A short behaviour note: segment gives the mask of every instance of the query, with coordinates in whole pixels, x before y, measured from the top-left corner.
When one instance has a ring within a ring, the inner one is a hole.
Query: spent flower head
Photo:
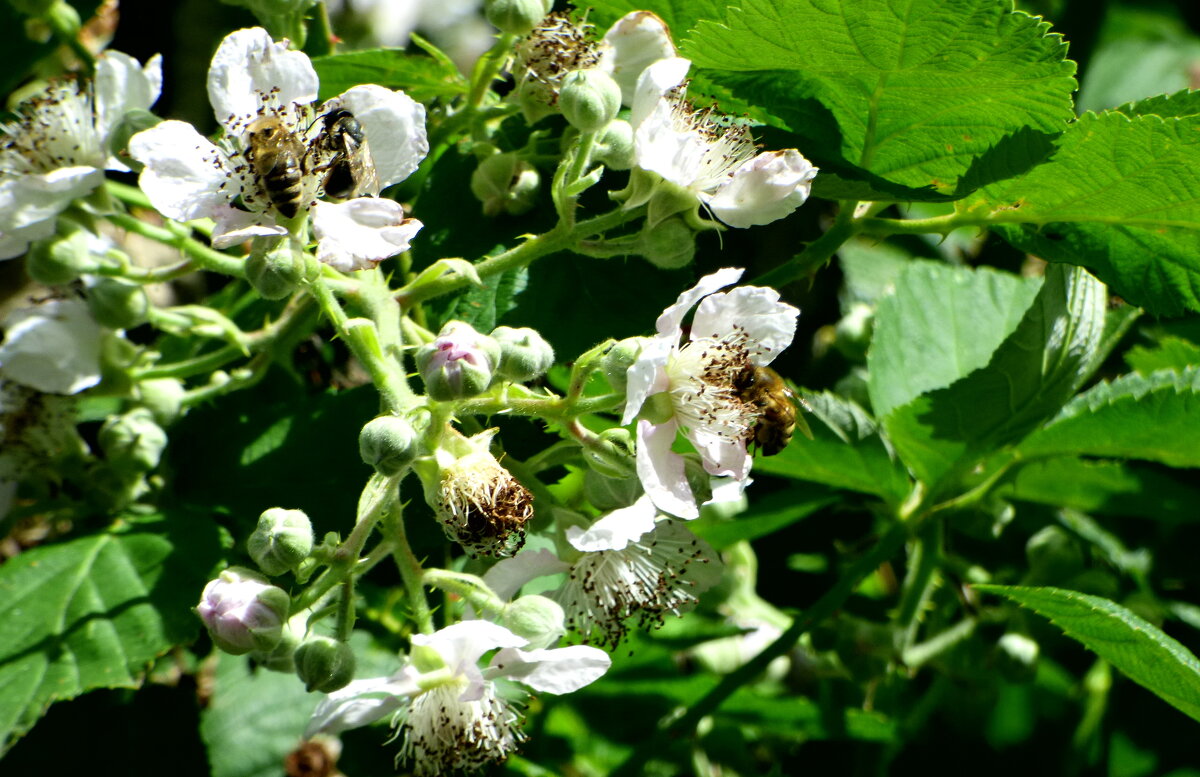
[[[799,310],[779,300],[779,293],[770,288],[747,286],[724,292],[717,291],[736,282],[742,275],[742,269],[726,268],[704,277],[658,317],[656,336],[645,340],[637,357],[627,371],[627,397],[623,423],[632,423],[654,395],[654,417],[638,420],[637,473],[646,492],[659,509],[685,519],[699,516],[698,505],[686,478],[684,458],[671,448],[680,429],[697,450],[708,474],[745,480],[751,464],[747,447],[761,418],[762,407],[744,392],[755,369],[769,364],[793,339]],[[689,334],[684,335],[683,319],[696,306]]]

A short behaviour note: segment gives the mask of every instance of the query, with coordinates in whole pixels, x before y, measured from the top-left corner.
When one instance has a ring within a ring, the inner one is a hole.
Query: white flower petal
[[[211,216],[215,223],[211,239],[214,248],[223,249],[240,244],[254,237],[269,237],[287,235],[287,229],[274,223],[274,215],[268,213],[252,213],[226,205]]]
[[[667,92],[683,83],[691,64],[689,60],[675,57],[657,61],[645,68],[638,77],[632,101],[630,122],[635,128],[639,127],[655,108]]]
[[[25,227],[13,229],[0,228],[0,260],[11,259],[25,254],[31,242],[49,237],[55,232],[56,227],[54,219],[48,219],[41,222]]]
[[[318,202],[312,211],[314,232],[318,240],[318,260],[342,271],[366,269],[389,257],[408,249],[411,240],[423,225],[415,219],[405,218],[403,206],[393,201],[381,198],[358,198],[342,203]]]
[[[137,60],[119,51],[109,50],[97,57],[95,84],[96,129],[101,138],[108,139],[112,131],[126,113],[132,110],[144,110],[152,106],[160,94],[162,81],[161,56],[157,55],[151,58],[143,68]]]
[[[699,186],[698,177],[706,171],[704,160],[711,144],[709,140],[696,130],[679,131],[672,118],[675,108],[666,100],[660,100],[646,118],[635,129],[635,157],[638,167],[657,174],[664,179],[685,189],[696,190]]]
[[[714,215],[730,226],[741,228],[767,224],[787,216],[808,198],[813,180],[818,172],[795,148],[780,151],[764,152],[742,163],[727,181],[720,186],[712,196],[700,195]]]
[[[685,476],[685,463],[683,457],[671,450],[676,435],[677,425],[673,420],[657,426],[643,420],[638,423],[637,435],[636,468],[639,479],[647,495],[659,510],[684,519],[693,519],[699,516],[699,508]]]
[[[7,231],[29,227],[55,217],[70,204],[72,200],[86,195],[103,182],[103,171],[91,166],[72,166],[60,168],[39,174],[27,174],[4,181],[4,193],[0,195],[0,201],[4,206],[0,216],[0,230]]]
[[[779,301],[779,293],[774,289],[767,287],[743,286],[724,293],[716,293],[702,300],[694,316],[691,335],[693,339],[708,337],[719,339],[736,330],[742,331],[754,345],[750,358],[752,364],[759,367],[768,364],[791,343],[794,337],[799,309]]]
[[[377,85],[361,85],[350,89],[331,102],[342,106],[352,114],[362,125],[380,182],[384,187],[403,180],[413,173],[429,151],[425,107],[401,91],[393,91]]]
[[[638,414],[645,401],[650,396],[668,389],[668,379],[666,367],[671,352],[677,344],[678,334],[673,337],[664,337],[646,338],[636,359],[627,371],[626,401],[622,424],[631,423]]]
[[[472,669],[477,672],[475,665],[484,653],[498,647],[519,647],[528,644],[527,640],[515,634],[503,626],[484,620],[467,620],[448,626],[430,635],[415,634],[411,639],[414,645],[432,647],[446,662],[454,675],[470,674]]]
[[[28,308],[20,308],[11,312],[4,321],[5,339],[0,348],[0,376],[46,393],[75,394],[99,383],[102,332],[83,301],[58,299]]]
[[[302,52],[289,50],[286,42],[275,43],[265,29],[255,27],[235,31],[224,38],[213,57],[208,74],[208,94],[217,120],[227,127],[239,120],[243,121],[257,114],[262,104],[263,96],[274,93],[279,105],[308,104],[317,99],[318,77],[307,55]]]
[[[539,691],[556,694],[570,693],[599,679],[611,667],[611,660],[607,653],[597,648],[581,645],[560,648],[526,651],[510,649],[499,650],[490,665],[500,673]]]
[[[706,471],[711,475],[732,477],[738,480],[744,480],[749,473],[752,462],[744,440],[731,440],[728,434],[717,434],[705,427],[699,426],[689,431],[688,438],[699,452]]]
[[[526,550],[512,557],[500,560],[484,574],[483,579],[488,586],[501,600],[508,601],[527,583],[536,578],[566,572],[571,567],[546,548],[535,551]]]
[[[389,716],[407,702],[407,697],[419,691],[415,672],[407,665],[403,670],[390,677],[379,677],[352,681],[345,687],[330,694],[318,704],[311,717],[304,734],[306,739],[320,733],[335,735],[346,730],[359,727]]]
[[[635,542],[654,529],[657,510],[648,496],[644,495],[631,505],[614,510],[599,519],[587,531],[575,526],[567,528],[566,537],[569,543],[579,551],[588,552],[625,549],[631,542]]]
[[[604,36],[599,67],[611,74],[621,88],[623,105],[632,105],[639,77],[646,67],[660,60],[675,57],[676,50],[665,22],[651,11],[634,11],[619,19]]]
[[[673,336],[678,342],[682,320],[696,302],[720,289],[737,282],[745,271],[741,268],[724,268],[703,277],[691,288],[680,294],[676,302],[665,309],[656,322],[657,331],[664,336]]]
[[[145,166],[139,178],[140,187],[158,211],[172,219],[186,221],[204,217],[215,217],[227,209],[230,196],[220,188],[233,174],[226,166],[226,159],[216,146],[198,133],[193,126],[183,121],[167,120],[130,138],[129,149],[131,156]]]

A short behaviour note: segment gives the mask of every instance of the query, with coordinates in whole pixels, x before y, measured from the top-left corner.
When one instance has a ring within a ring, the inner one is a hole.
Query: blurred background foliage
[[[866,580],[843,608],[760,680],[741,689],[702,725],[703,736],[694,744],[677,743],[650,774],[928,774],[1200,777],[1195,723],[1119,674],[1040,617],[992,602],[985,607],[967,583],[982,581],[1057,585],[1118,600],[1196,651],[1200,643],[1200,571],[1200,506],[1194,473],[1141,463],[1085,463],[1027,469],[983,506],[952,516],[940,538],[946,558],[923,628],[935,635],[972,612],[973,633],[926,664],[902,672],[893,665],[889,614],[897,605],[905,570],[887,563]],[[246,675],[242,662],[197,665],[207,651],[205,642],[163,659],[144,689],[94,692],[58,705],[4,758],[0,772],[13,775],[102,773],[183,777],[273,775],[313,703],[289,676]],[[371,389],[326,390],[330,380],[297,381],[294,376],[335,371],[344,355],[327,342],[314,345],[310,363],[193,413],[172,432],[176,506],[211,514],[234,536],[243,536],[264,505],[279,502],[307,510],[320,534],[351,506],[366,470],[356,456],[354,430],[375,412]],[[530,741],[504,774],[605,774],[674,707],[702,695],[716,674],[736,664],[739,632],[726,617],[755,599],[732,589],[687,617],[625,645],[604,681],[568,697],[532,701]],[[1029,259],[994,237],[956,233],[940,243],[912,237],[881,244],[854,242],[813,279],[781,289],[803,312],[795,343],[776,366],[797,385],[866,401],[864,373],[871,310],[902,264],[916,258],[1029,272]],[[802,611],[837,582],[839,570],[875,538],[874,497],[790,478],[805,462],[786,453],[759,469],[754,500],[725,549],[743,555],[734,571],[757,571],[757,591],[769,613]],[[1078,110],[1100,110],[1151,95],[1200,86],[1200,2],[1020,1],[1017,7],[1049,18],[1079,65]],[[642,333],[693,272],[663,272],[636,260],[623,261],[602,277],[590,271],[599,260],[557,255],[543,259],[490,306],[501,324],[539,327],[563,354],[575,354],[604,337]],[[227,31],[255,23],[248,11],[211,0],[121,0],[117,25],[97,23],[97,35],[112,34],[111,46],[141,59],[163,53],[165,84],[156,112],[213,128],[202,81],[212,50]],[[541,230],[537,211],[489,230],[474,230],[462,207],[472,163],[451,151],[418,197],[429,240],[414,247],[420,264],[444,256],[476,257],[520,234]],[[818,234],[830,208],[817,202],[770,226],[701,236],[695,275],[729,264],[745,266],[750,280],[788,259]],[[1200,322],[1193,317],[1163,322],[1143,318],[1126,336],[1101,378],[1200,349]],[[0,90],[7,93],[58,67],[54,46],[36,43],[9,5],[0,3]],[[393,773],[393,745],[381,747],[378,729],[350,732],[340,770],[353,777]],[[283,446],[321,451],[315,476],[298,484]],[[218,752],[205,744],[242,726],[258,736]],[[366,20],[334,17],[350,46],[370,32]],[[413,538],[419,551],[441,546],[432,521],[415,521],[431,530]],[[366,589],[368,607],[387,608],[387,580]],[[17,263],[0,263],[0,289],[16,288]],[[241,687],[236,703],[208,703],[217,688]],[[615,318],[594,312],[620,305],[622,331],[596,330]],[[754,545],[756,557],[739,544],[759,526],[771,539]],[[230,425],[221,438],[188,433],[218,422]],[[385,657],[388,633],[359,635]],[[514,425],[502,438],[520,456],[522,431]],[[73,2],[84,20],[95,16],[97,1]],[[1031,662],[1011,633],[1041,647]],[[699,528],[721,546],[721,524]]]

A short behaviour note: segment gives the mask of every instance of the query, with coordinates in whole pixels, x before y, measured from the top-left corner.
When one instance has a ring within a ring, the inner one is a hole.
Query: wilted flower
[[[748,286],[721,293],[717,290],[737,282],[743,270],[726,268],[704,277],[658,317],[656,337],[647,338],[627,375],[627,396],[623,424],[632,422],[654,394],[665,398],[654,406],[662,419],[638,421],[637,471],[645,491],[659,509],[682,518],[698,517],[698,506],[685,475],[685,459],[671,449],[680,428],[699,453],[708,474],[745,480],[751,464],[747,448],[762,410],[742,393],[754,369],[769,364],[793,340],[798,309],[780,301],[778,292],[769,288]],[[684,338],[682,320],[698,301],[689,336]]]
[[[226,132],[215,144],[200,135],[189,123],[168,120],[131,138],[130,154],[145,166],[139,183],[158,211],[171,218],[184,221],[207,217],[214,220],[213,245],[222,249],[255,236],[280,236],[288,232],[279,222],[280,213],[253,162],[258,153],[281,154],[296,167],[299,178],[294,200],[297,211],[311,211],[320,260],[344,271],[363,269],[406,249],[422,224],[405,216],[402,205],[391,200],[362,197],[338,203],[319,201],[329,160],[322,152],[317,138],[326,128],[321,117],[339,109],[349,112],[361,125],[381,188],[404,179],[413,172],[428,151],[424,107],[403,93],[372,85],[357,86],[316,108],[318,77],[306,55],[274,41],[261,27],[235,31],[225,38],[214,55],[208,75],[208,93],[217,119]],[[272,138],[255,142],[272,150],[251,150],[251,129]]]
[[[556,694],[569,693],[587,685],[602,676],[612,662],[603,651],[582,645],[556,649],[520,650],[527,640],[498,625],[484,620],[469,620],[449,626],[431,635],[413,636],[413,656],[395,675],[355,681],[322,701],[314,712],[306,732],[307,738],[320,733],[334,734],[391,716],[403,743],[397,760],[408,765],[418,777],[431,777],[459,770],[471,771],[504,761],[523,739],[520,712],[497,694],[493,680],[506,677],[539,691]],[[487,653],[498,648],[485,669],[479,668],[479,660]]]
[[[759,153],[748,128],[712,108],[698,109],[686,98],[686,76],[691,61],[674,57],[653,62],[639,75],[630,118],[635,130],[635,153],[639,168],[657,174],[676,189],[670,194],[678,204],[660,215],[664,217],[700,203],[721,221],[735,228],[766,224],[787,216],[807,199],[817,170],[795,149]],[[626,203],[630,208],[651,199],[651,191]]]
[[[572,560],[562,560],[546,549],[530,552],[497,563],[483,578],[500,598],[510,598],[523,584],[536,577],[567,572],[567,581],[555,591],[545,594],[564,606],[567,627],[581,635],[590,644],[614,647],[624,639],[632,625],[642,629],[659,627],[667,614],[678,615],[696,605],[699,595],[720,580],[720,566],[714,551],[677,521],[658,519],[658,511],[645,495],[630,506],[607,513],[586,530],[573,526],[566,530],[567,541],[577,552]]]
[[[104,182],[104,169],[127,171],[127,166],[113,155],[109,143],[127,112],[149,108],[159,95],[162,80],[160,58],[155,55],[144,68],[135,59],[116,51],[107,51],[97,59],[95,82],[88,84],[66,81],[52,83],[43,93],[17,107],[18,119],[0,126],[0,260],[23,254],[31,241],[48,237],[55,232],[55,218],[75,198],[82,197]]]

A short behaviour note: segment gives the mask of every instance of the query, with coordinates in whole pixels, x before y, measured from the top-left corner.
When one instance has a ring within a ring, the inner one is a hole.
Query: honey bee
[[[258,182],[275,208],[286,218],[294,218],[299,211],[304,197],[303,184],[307,153],[305,145],[284,123],[278,116],[266,115],[255,120],[247,128],[247,147],[246,158]]]
[[[361,123],[350,112],[338,107],[325,114],[321,119],[323,125],[315,141],[316,152],[328,160],[324,166],[326,170],[323,186],[326,194],[335,198],[344,199],[366,195],[378,196],[381,186]]]
[[[752,430],[753,435],[750,441],[765,456],[776,455],[786,448],[798,426],[805,435],[811,439],[812,435],[805,421],[798,414],[796,405],[804,403],[784,382],[780,375],[770,367],[746,368],[736,388],[741,399],[759,409],[759,417]]]

